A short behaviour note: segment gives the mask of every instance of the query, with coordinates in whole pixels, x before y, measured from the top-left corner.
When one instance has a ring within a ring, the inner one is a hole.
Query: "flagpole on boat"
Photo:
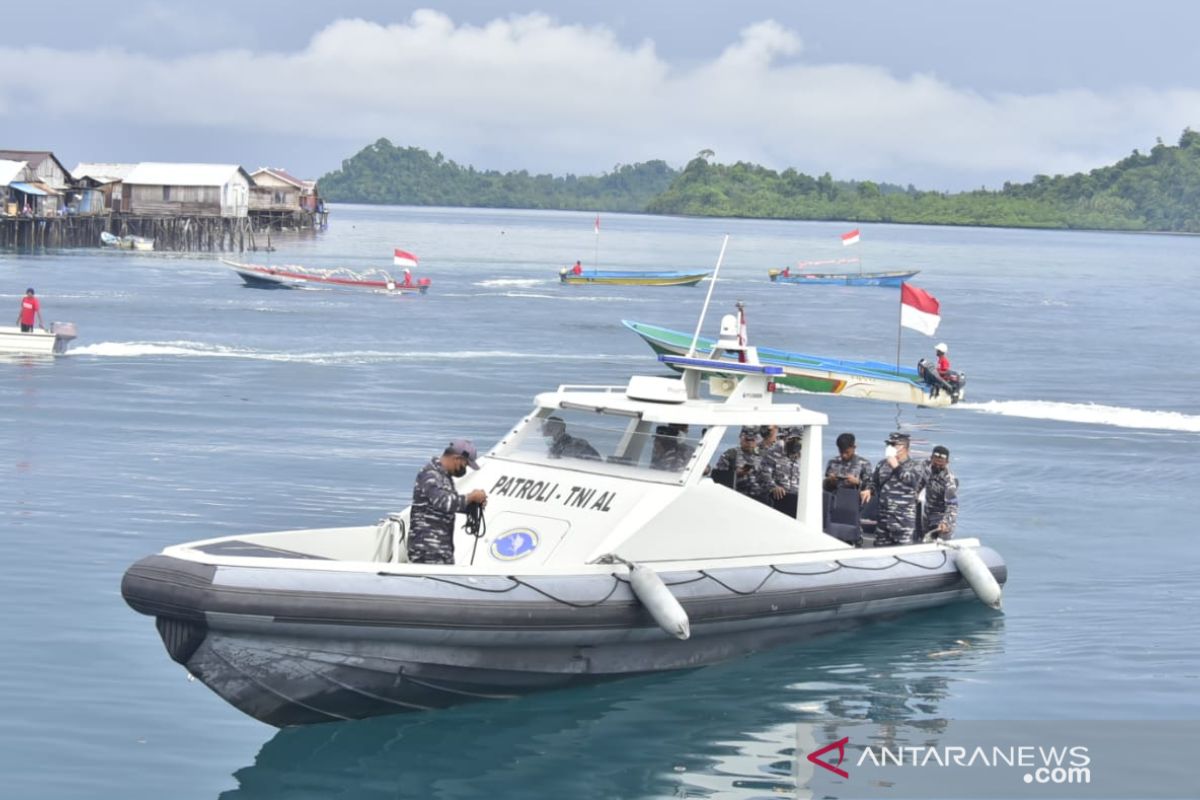
[[[598,258],[598,247],[600,231],[600,217],[597,212],[594,223],[594,233],[595,237],[594,250],[593,269],[598,269],[599,265]]]
[[[903,284],[899,296],[898,318],[897,341],[896,370],[895,374],[898,376],[900,372],[901,341],[903,324]]]
[[[712,294],[716,284],[728,241],[729,235],[725,234],[722,245],[708,290],[696,328],[688,352],[688,358],[694,357],[698,339]]]

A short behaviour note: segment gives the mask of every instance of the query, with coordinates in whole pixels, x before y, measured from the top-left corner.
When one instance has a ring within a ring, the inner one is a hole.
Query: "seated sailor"
[[[761,459],[758,449],[759,435],[759,428],[752,426],[742,427],[739,438],[739,446],[730,448],[723,453],[711,471],[712,479],[716,482],[734,489],[738,492],[754,499],[760,498],[763,493],[758,481],[758,471]]]
[[[765,493],[764,502],[791,516],[795,516],[797,506],[800,471],[800,458],[802,447],[802,430],[793,428],[785,428],[779,432],[784,440],[783,448],[773,447],[763,452],[761,463],[759,469],[759,479]]]
[[[689,427],[685,424],[670,424],[656,427],[651,460],[651,468],[678,472],[683,470],[691,459],[695,446],[689,443],[685,438]]]
[[[568,457],[595,460],[600,460],[600,454],[585,439],[572,436],[566,432],[566,423],[560,416],[549,416],[542,425],[542,433],[548,444],[548,456],[555,458]]]

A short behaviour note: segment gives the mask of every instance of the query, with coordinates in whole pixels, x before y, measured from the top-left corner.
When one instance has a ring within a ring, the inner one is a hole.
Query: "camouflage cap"
[[[469,466],[473,469],[478,469],[479,467],[476,461],[477,453],[476,447],[470,439],[455,439],[446,447],[445,454],[458,455],[465,457]]]

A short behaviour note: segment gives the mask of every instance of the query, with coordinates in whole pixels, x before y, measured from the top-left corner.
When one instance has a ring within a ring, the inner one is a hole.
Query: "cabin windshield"
[[[494,457],[529,463],[567,468],[585,472],[666,483],[680,483],[693,460],[703,431],[691,430],[694,426],[653,423],[625,414],[601,411],[542,408],[508,441],[503,443],[492,453]]]

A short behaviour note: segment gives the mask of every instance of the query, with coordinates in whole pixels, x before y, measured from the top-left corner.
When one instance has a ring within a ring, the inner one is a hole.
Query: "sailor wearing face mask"
[[[414,485],[411,515],[411,532],[408,538],[408,558],[411,563],[454,564],[454,517],[456,513],[466,513],[468,504],[486,505],[486,491],[477,488],[464,496],[456,492],[453,478],[465,476],[467,468],[478,469],[476,448],[470,440],[456,439],[447,446],[440,457],[434,457],[419,471]]]
[[[771,448],[763,452],[759,475],[761,484],[767,492],[766,501],[777,509],[794,516],[798,497],[801,447],[802,442],[800,429],[784,429],[780,433],[784,440],[783,447]]]
[[[879,500],[878,521],[875,537],[875,547],[912,544],[916,523],[917,498],[925,484],[926,471],[923,465],[909,458],[910,435],[895,431],[886,440],[885,458],[878,463],[872,476],[871,491]]]

